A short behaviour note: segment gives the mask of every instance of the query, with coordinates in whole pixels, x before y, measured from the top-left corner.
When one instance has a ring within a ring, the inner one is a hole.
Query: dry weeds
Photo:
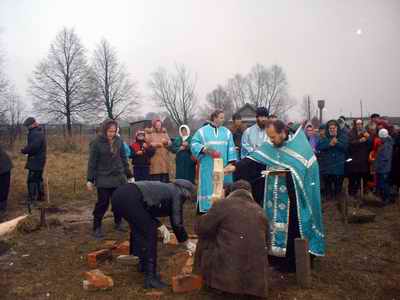
[[[0,298],[5,299],[144,299],[145,292],[142,288],[143,276],[136,272],[135,268],[119,265],[114,261],[99,268],[114,279],[115,285],[113,291],[91,292],[84,291],[82,287],[82,272],[88,270],[84,256],[90,251],[101,248],[102,243],[96,242],[90,237],[91,213],[95,200],[95,194],[85,191],[85,179],[87,155],[85,151],[66,153],[50,151],[45,178],[49,177],[50,196],[51,206],[59,208],[59,214],[52,214],[63,221],[63,226],[51,227],[27,234],[17,233],[6,241],[11,250],[0,257]],[[327,256],[318,260],[314,270],[312,288],[307,290],[299,289],[296,285],[294,276],[271,272],[271,299],[400,299],[400,227],[399,218],[400,206],[394,205],[383,208],[371,208],[377,215],[375,223],[357,224],[349,224],[346,231],[335,205],[328,203],[325,208],[324,214],[327,238]],[[13,154],[12,191],[10,197],[10,218],[25,212],[25,207],[18,203],[26,197],[24,157],[18,154]],[[197,293],[182,295],[174,295],[168,290],[162,299],[240,299],[231,295],[221,294],[205,289]],[[159,259],[161,272],[168,272],[168,257],[177,251],[175,247],[160,245]],[[105,231],[108,239],[126,240],[129,235],[114,232],[110,218],[105,220]],[[194,205],[190,204],[185,208],[186,227],[192,232],[195,215]],[[74,218],[81,218],[82,222],[67,222]],[[34,216],[39,217],[36,210]]]

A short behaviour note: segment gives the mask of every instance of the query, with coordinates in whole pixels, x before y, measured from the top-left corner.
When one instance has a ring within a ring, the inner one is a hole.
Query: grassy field
[[[82,289],[82,272],[89,270],[84,257],[88,252],[102,248],[103,242],[94,241],[91,237],[91,213],[95,202],[96,194],[85,191],[85,179],[87,156],[85,149],[67,153],[61,152],[60,144],[49,149],[47,170],[45,176],[48,180],[50,195],[50,206],[55,208],[48,218],[59,219],[62,224],[26,234],[17,232],[2,243],[10,248],[8,252],[0,256],[0,299],[145,299],[145,292],[142,288],[143,276],[132,267],[122,266],[113,261],[99,268],[114,279],[115,286],[112,291],[87,292]],[[312,289],[300,289],[296,284],[294,275],[280,274],[271,270],[270,299],[400,299],[400,206],[394,205],[382,208],[368,208],[377,213],[376,222],[363,224],[349,224],[346,230],[343,226],[340,215],[334,203],[326,203],[324,207],[324,217],[327,239],[327,257],[318,258],[312,274]],[[14,163],[8,219],[26,213],[26,208],[18,203],[26,198],[26,172],[24,168],[25,158],[15,152],[12,157]],[[232,295],[220,294],[205,289],[195,293],[177,295],[168,290],[161,299],[243,299]],[[168,257],[180,250],[179,247],[160,245],[159,258],[161,272],[168,272]],[[114,232],[111,217],[105,219],[105,231],[107,238],[120,241],[128,239],[128,234]],[[195,219],[195,206],[189,203],[185,208],[185,223],[189,232],[193,232],[193,223]],[[33,217],[39,219],[38,213],[35,209]]]

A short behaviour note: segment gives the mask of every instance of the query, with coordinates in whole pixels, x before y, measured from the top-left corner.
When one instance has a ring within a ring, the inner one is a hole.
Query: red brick
[[[158,300],[162,298],[161,297],[165,294],[162,292],[158,291],[154,291],[152,292],[148,292],[144,295],[147,297],[154,300]]]
[[[99,263],[112,258],[112,254],[110,249],[103,249],[93,252],[92,252],[87,255],[87,259],[88,265],[90,268],[97,268]]]
[[[107,249],[113,249],[117,247],[117,241],[113,240],[108,240],[104,242],[103,247]]]
[[[86,280],[86,283],[84,280],[84,288],[89,290],[96,289],[108,289],[112,288],[114,284],[112,279],[110,276],[106,276],[104,273],[97,269],[91,271],[83,273]]]
[[[203,284],[203,280],[201,276],[192,274],[188,274],[186,275],[181,275],[172,277],[172,289],[174,293],[181,293],[190,292],[201,289],[201,288]]]
[[[115,255],[129,255],[130,244],[129,241],[125,241],[119,244],[113,249],[112,248],[112,253]]]
[[[178,245],[178,241],[174,233],[171,233],[170,241],[166,244],[170,245]]]
[[[183,274],[191,273],[192,272],[193,264],[193,257],[187,252],[189,251],[183,251],[176,254],[169,258],[169,264],[171,272],[171,276],[175,276]]]

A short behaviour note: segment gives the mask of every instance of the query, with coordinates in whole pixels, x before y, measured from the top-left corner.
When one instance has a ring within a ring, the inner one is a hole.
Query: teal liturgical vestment
[[[227,128],[222,126],[217,128],[207,124],[206,126],[202,127],[196,132],[192,138],[191,149],[193,155],[198,159],[200,164],[199,169],[199,180],[198,187],[197,204],[200,212],[204,213],[208,211],[211,206],[211,198],[213,191],[213,174],[214,162],[212,157],[208,155],[205,155],[201,152],[204,147],[210,150],[218,151],[223,161],[225,167],[229,162],[236,161],[237,157],[236,150],[231,132]],[[224,177],[224,183],[231,183],[233,179],[231,174]]]
[[[267,170],[289,170],[293,179],[297,208],[299,228],[301,238],[308,240],[309,252],[317,256],[321,256],[325,255],[325,240],[322,217],[320,191],[319,169],[316,157],[303,131],[300,127],[293,136],[280,147],[274,146],[271,142],[267,141],[255,151],[249,155],[249,158],[263,164],[267,165]],[[284,257],[286,254],[286,248],[287,244],[290,200],[287,189],[285,176],[275,176],[270,173],[266,172],[264,199],[263,206],[270,224],[270,231],[271,243],[270,254],[276,256]]]

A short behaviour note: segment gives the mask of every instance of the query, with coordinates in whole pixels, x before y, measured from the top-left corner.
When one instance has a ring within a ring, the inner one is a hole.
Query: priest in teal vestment
[[[294,240],[295,236],[288,236],[293,227],[298,232],[297,236],[308,241],[309,252],[316,256],[325,256],[325,239],[321,208],[319,172],[318,162],[310,145],[302,129],[300,127],[290,138],[283,122],[277,121],[268,127],[267,132],[270,140],[262,145],[247,157],[266,166],[265,179],[265,185],[263,206],[270,224],[270,255],[282,257],[294,256],[292,252],[289,256],[287,251],[293,252]],[[288,176],[277,176],[275,170],[284,170]],[[294,222],[296,227],[289,226],[293,219],[290,212],[298,218]]]
[[[222,125],[224,121],[224,113],[218,110],[211,115],[211,122],[197,130],[192,139],[191,147],[192,153],[199,161],[199,177],[197,199],[197,207],[199,213],[206,213],[211,206],[211,198],[213,191],[213,171],[214,165],[213,158],[219,157],[223,159],[224,166],[234,162],[238,159],[231,131]],[[224,179],[224,183],[233,183],[232,174],[227,174]]]

